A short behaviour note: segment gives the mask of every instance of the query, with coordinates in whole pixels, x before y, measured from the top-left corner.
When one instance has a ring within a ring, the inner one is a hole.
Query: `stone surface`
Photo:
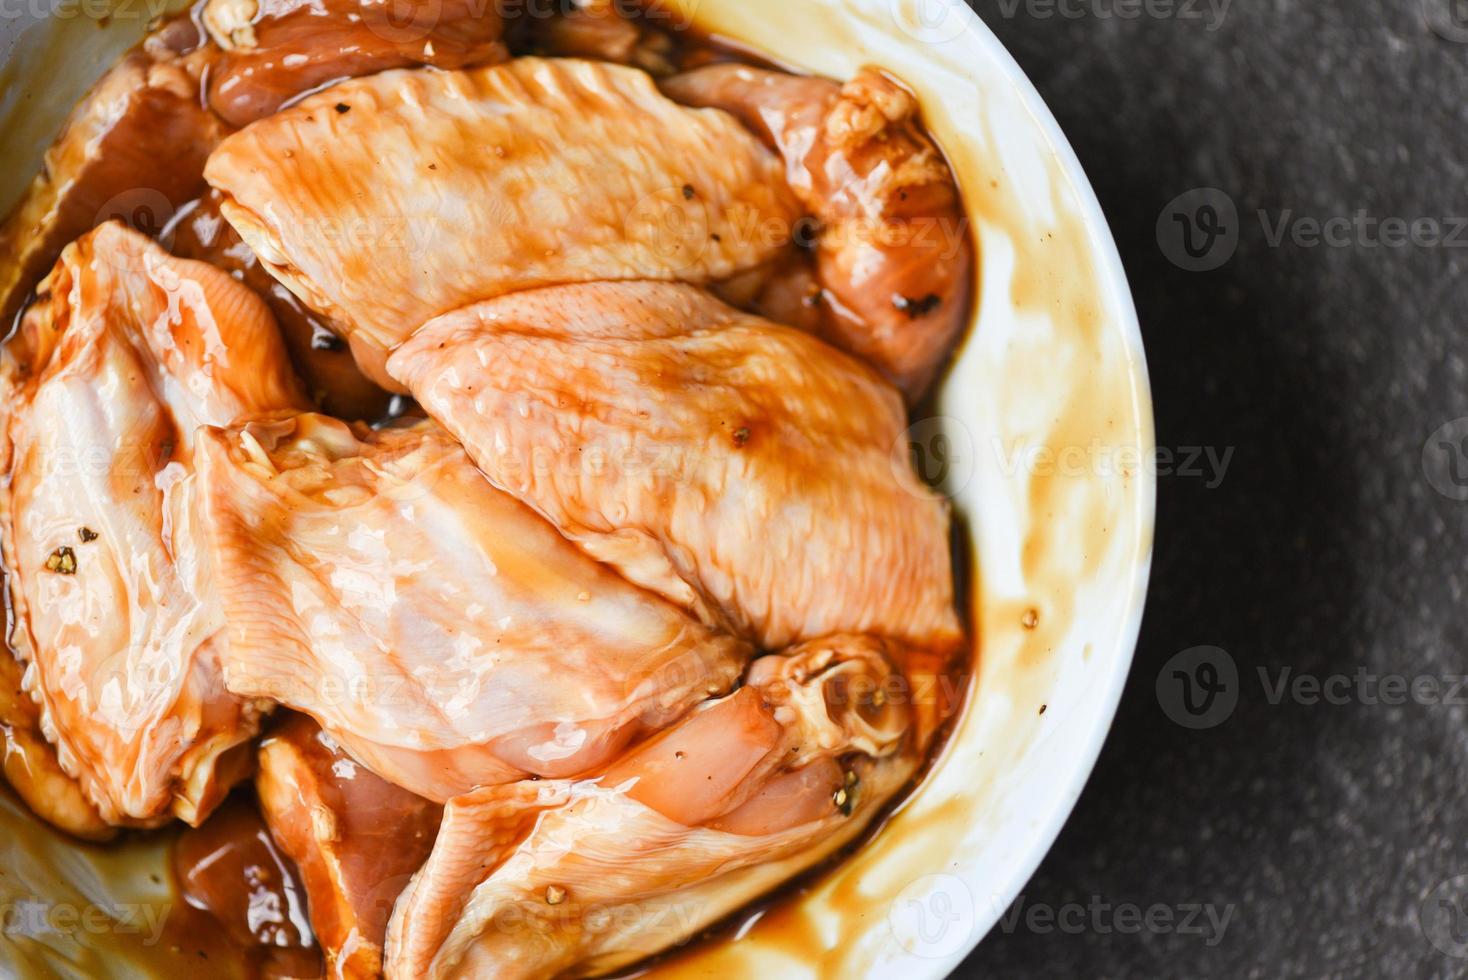
[[[1160,477],[1155,571],[1137,658],[1115,728],[1073,817],[1024,894],[1024,908],[1088,907],[1063,929],[1023,917],[989,935],[957,974],[966,977],[1468,977],[1468,888],[1451,879],[1468,872],[1468,694],[1454,679],[1468,672],[1463,594],[1468,505],[1433,489],[1459,495],[1444,443],[1461,445],[1468,422],[1430,440],[1438,427],[1468,415],[1468,226],[1468,138],[1468,3],[1452,21],[1451,0],[1313,3],[1296,0],[1202,0],[1198,20],[1178,16],[1186,1],[1140,0],[1138,18],[1109,17],[1129,0],[979,0],[975,7],[1028,72],[1072,141],[1114,229],[1142,318],[1162,447],[1208,446],[1235,451],[1221,483],[1179,473]],[[1194,731],[1170,721],[1155,690],[1161,667],[1179,652],[1204,643],[1226,649],[1240,672],[1237,708],[1218,726]],[[1238,210],[1236,253],[1213,272],[1182,271],[1158,247],[1158,216],[1173,198],[1199,186],[1223,190]],[[1234,909],[1221,938],[1162,925],[1122,933],[1116,906],[1164,906],[1180,922],[1193,902]],[[1435,219],[1444,241],[1385,245],[1381,220]],[[1339,705],[1275,688],[1284,669],[1321,680]],[[1436,679],[1440,687],[1389,705],[1394,677]],[[1329,243],[1312,244],[1308,219],[1347,218]]]

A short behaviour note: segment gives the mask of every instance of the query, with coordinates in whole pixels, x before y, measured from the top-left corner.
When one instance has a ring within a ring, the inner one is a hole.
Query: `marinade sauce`
[[[255,794],[247,787],[236,790],[200,827],[155,833],[167,843],[169,881],[174,895],[160,940],[145,961],[173,974],[188,969],[200,976],[322,977],[324,959],[312,933],[301,874],[277,844],[261,816]],[[568,23],[571,0],[496,0],[505,21],[504,43],[510,54],[606,56],[608,47],[636,42],[638,62],[657,75],[733,61],[761,68],[782,67],[729,39],[704,32],[683,15],[654,3],[613,2],[619,23]],[[337,355],[342,345],[284,288],[269,283],[252,256],[239,257],[202,180],[202,158],[195,152],[154,157],[152,176],[165,189],[163,206],[119,217],[144,217],[146,233],[228,269],[267,296],[279,318],[302,321],[302,347]],[[679,947],[622,973],[629,978],[688,957],[701,942],[735,942],[757,920],[771,921],[832,868],[878,833],[911,790],[909,785],[846,849]],[[154,29],[151,44],[203,60],[201,99],[207,103],[214,73],[229,69],[201,26],[202,3]],[[939,755],[973,677],[975,650],[969,649],[950,661],[922,665],[935,678],[936,730],[927,764]],[[128,144],[142,139],[137,118],[125,117],[99,140],[100,157],[82,176],[96,186],[81,196],[87,203],[114,196]],[[352,71],[374,58],[392,68],[390,46],[377,42],[364,54],[360,36],[328,32],[311,41],[303,19],[293,48],[310,48],[314,62],[338,61]],[[12,696],[10,709],[0,702],[0,724],[9,760],[35,756],[39,735],[33,707]],[[976,628],[969,597],[976,584],[966,527],[955,518],[952,544],[956,591],[971,641]],[[325,400],[383,411],[388,396],[345,369],[332,368],[344,379],[339,390],[319,392]],[[246,65],[249,82],[266,92],[283,87],[292,58]],[[2,822],[28,847],[29,834],[55,848],[55,833],[27,814]],[[168,108],[162,101],[141,119],[155,131],[173,125],[184,135],[186,123],[156,116]],[[15,662],[1,650],[0,678],[19,688]],[[26,269],[28,292],[55,258],[54,254]],[[87,230],[89,218],[79,215],[62,237],[70,238]],[[122,850],[138,846],[138,834],[129,833],[108,848]],[[26,304],[19,300],[4,318],[18,323]],[[912,412],[916,420],[931,412],[921,403]],[[331,385],[332,370],[320,370],[321,384]],[[798,950],[806,939],[791,934],[790,947]],[[926,766],[913,778],[913,787],[926,776]],[[261,15],[272,14],[272,3],[265,2]],[[336,80],[327,76],[313,90]]]

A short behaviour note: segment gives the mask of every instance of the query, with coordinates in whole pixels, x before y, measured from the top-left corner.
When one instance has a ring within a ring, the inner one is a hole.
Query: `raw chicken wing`
[[[5,352],[0,390],[5,412],[3,540],[14,611],[12,644],[28,666],[24,684],[40,705],[42,730],[58,747],[60,760],[109,824],[156,824],[174,815],[196,824],[249,765],[248,739],[255,731],[258,706],[228,695],[221,684],[216,616],[208,594],[190,588],[193,552],[178,547],[164,509],[165,488],[186,471],[193,433],[201,423],[227,424],[242,416],[302,406],[274,321],[258,297],[226,275],[202,263],[171,258],[144,236],[108,222],[67,248]]]
[[[392,396],[363,375],[344,342],[263,267],[251,250],[219,213],[219,193],[211,191],[187,207],[174,229],[172,247],[175,255],[203,260],[234,275],[264,298],[277,321],[293,363],[313,403],[324,413],[347,419],[375,421],[387,415]]]
[[[791,277],[820,308],[823,337],[877,366],[915,401],[927,388],[967,318],[975,258],[954,177],[940,153],[917,124],[917,103],[905,89],[875,69],[865,68],[846,84],[733,64],[702,67],[662,81],[663,90],[684,104],[717,107],[732,112],[782,154],[789,184],[821,226],[814,236],[816,293],[809,292],[807,271],[798,263],[771,270],[776,279]],[[795,290],[789,285],[771,290],[770,300],[779,303]],[[762,305],[759,311],[778,316],[777,310]]]
[[[874,696],[893,674],[884,645],[869,638],[840,635],[753,662],[747,685],[638,747],[594,780],[526,782],[484,789],[450,801],[432,855],[400,898],[388,930],[388,978],[494,977],[498,980],[591,975],[618,969],[686,939],[850,842],[911,775],[920,750],[907,735],[906,706]]]
[[[736,121],[721,112],[683,108],[660,94],[643,71],[573,59],[518,58],[503,65],[460,72],[394,71],[338,84],[226,139],[208,161],[205,175],[223,194],[222,211],[271,272],[348,338],[366,373],[381,384],[392,384],[380,368],[387,352],[430,318],[478,300],[541,285],[602,279],[718,280],[763,262],[786,244],[799,208],[782,180],[779,161]]]
[[[668,724],[710,694],[727,690],[741,671],[749,650],[590,560],[529,509],[489,484],[452,438],[431,422],[374,432],[316,415],[201,433],[194,478],[179,487],[179,501],[197,515],[200,546],[229,622],[224,674],[229,689],[243,696],[269,698],[312,715],[349,753],[397,785],[439,802],[474,788],[534,776],[570,776],[605,763],[630,740]]]
[[[0,322],[8,326],[39,279],[48,272],[66,245],[104,220],[116,217],[148,233],[159,233],[178,207],[198,195],[203,187],[203,163],[226,131],[216,118],[201,106],[197,78],[199,54],[188,53],[198,42],[198,32],[186,21],[170,23],[107,72],[73,111],[56,143],[46,153],[44,169],[0,228]]]
[[[337,80],[420,64],[452,69],[502,60],[508,55],[499,40],[503,26],[498,3],[481,0],[210,0],[202,7],[202,21],[222,52],[210,75],[209,104],[230,124],[240,127],[275,112],[291,98]]]
[[[453,432],[492,481],[545,515],[567,537],[632,580],[771,649],[836,632],[874,633],[923,647],[948,647],[962,636],[954,611],[946,506],[910,469],[902,398],[875,372],[810,335],[741,313],[691,285],[633,282],[585,284],[522,292],[465,308],[430,322],[394,354],[387,366],[431,415]]]

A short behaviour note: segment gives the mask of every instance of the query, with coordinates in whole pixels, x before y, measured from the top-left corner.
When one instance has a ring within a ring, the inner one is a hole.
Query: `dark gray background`
[[[1221,485],[1182,475],[1160,476],[1154,573],[1138,654],[1115,727],[1079,805],[1021,901],[1057,909],[1068,903],[1236,907],[1221,942],[1161,929],[1121,935],[1090,914],[1080,932],[997,926],[959,972],[964,977],[1468,977],[1468,943],[1451,938],[1444,916],[1468,910],[1464,888],[1442,882],[1468,872],[1468,732],[1461,704],[1370,704],[1374,677],[1438,678],[1443,701],[1455,675],[1466,673],[1463,557],[1468,505],[1434,491],[1422,449],[1438,427],[1467,415],[1468,228],[1450,243],[1385,246],[1374,231],[1334,245],[1270,241],[1265,229],[1306,217],[1437,219],[1445,236],[1467,211],[1464,162],[1468,145],[1468,12],[1437,0],[1232,0],[1221,22],[1144,12],[1134,20],[1110,16],[1113,0],[1070,0],[1067,17],[1041,0],[969,0],[1032,78],[1072,142],[1111,222],[1142,317],[1161,447],[1209,446],[1236,450]],[[1155,689],[1161,667],[1177,653],[1203,643],[1224,648],[1238,667],[1237,709],[1218,726],[1195,732],[1168,720]],[[1237,206],[1237,252],[1213,272],[1183,272],[1158,247],[1157,217],[1174,197],[1199,186],[1218,188]],[[1270,699],[1259,670],[1273,683],[1286,665],[1297,674],[1352,676],[1346,705]]]

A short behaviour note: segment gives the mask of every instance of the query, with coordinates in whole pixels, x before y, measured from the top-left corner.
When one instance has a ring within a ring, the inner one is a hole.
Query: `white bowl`
[[[1115,712],[1136,641],[1149,569],[1155,494],[1151,408],[1139,328],[1114,243],[1082,169],[1047,108],[1007,52],[968,8],[953,0],[675,0],[664,6],[715,32],[804,70],[843,79],[868,62],[893,71],[918,94],[929,128],[947,152],[962,185],[981,259],[976,323],[937,396],[939,420],[920,423],[912,433],[969,531],[973,569],[972,617],[980,647],[973,686],[952,736],[922,783],[872,841],[796,898],[747,926],[738,942],[704,944],[658,966],[658,976],[939,977],[953,969],[1000,917],[1051,846],[1092,768]],[[104,31],[93,21],[0,21],[0,131],[6,132],[0,206],[8,205],[31,175],[63,114],[115,55],[139,36],[146,19],[115,17]],[[0,903],[35,894],[97,899],[99,886],[82,881],[98,858],[70,856],[64,841],[0,843],[0,867],[63,867],[0,880]],[[124,974],[138,960],[101,951],[123,937],[75,935],[57,938],[58,952]],[[7,935],[0,938],[0,961],[33,958]],[[159,860],[154,846],[135,855],[137,868]]]

